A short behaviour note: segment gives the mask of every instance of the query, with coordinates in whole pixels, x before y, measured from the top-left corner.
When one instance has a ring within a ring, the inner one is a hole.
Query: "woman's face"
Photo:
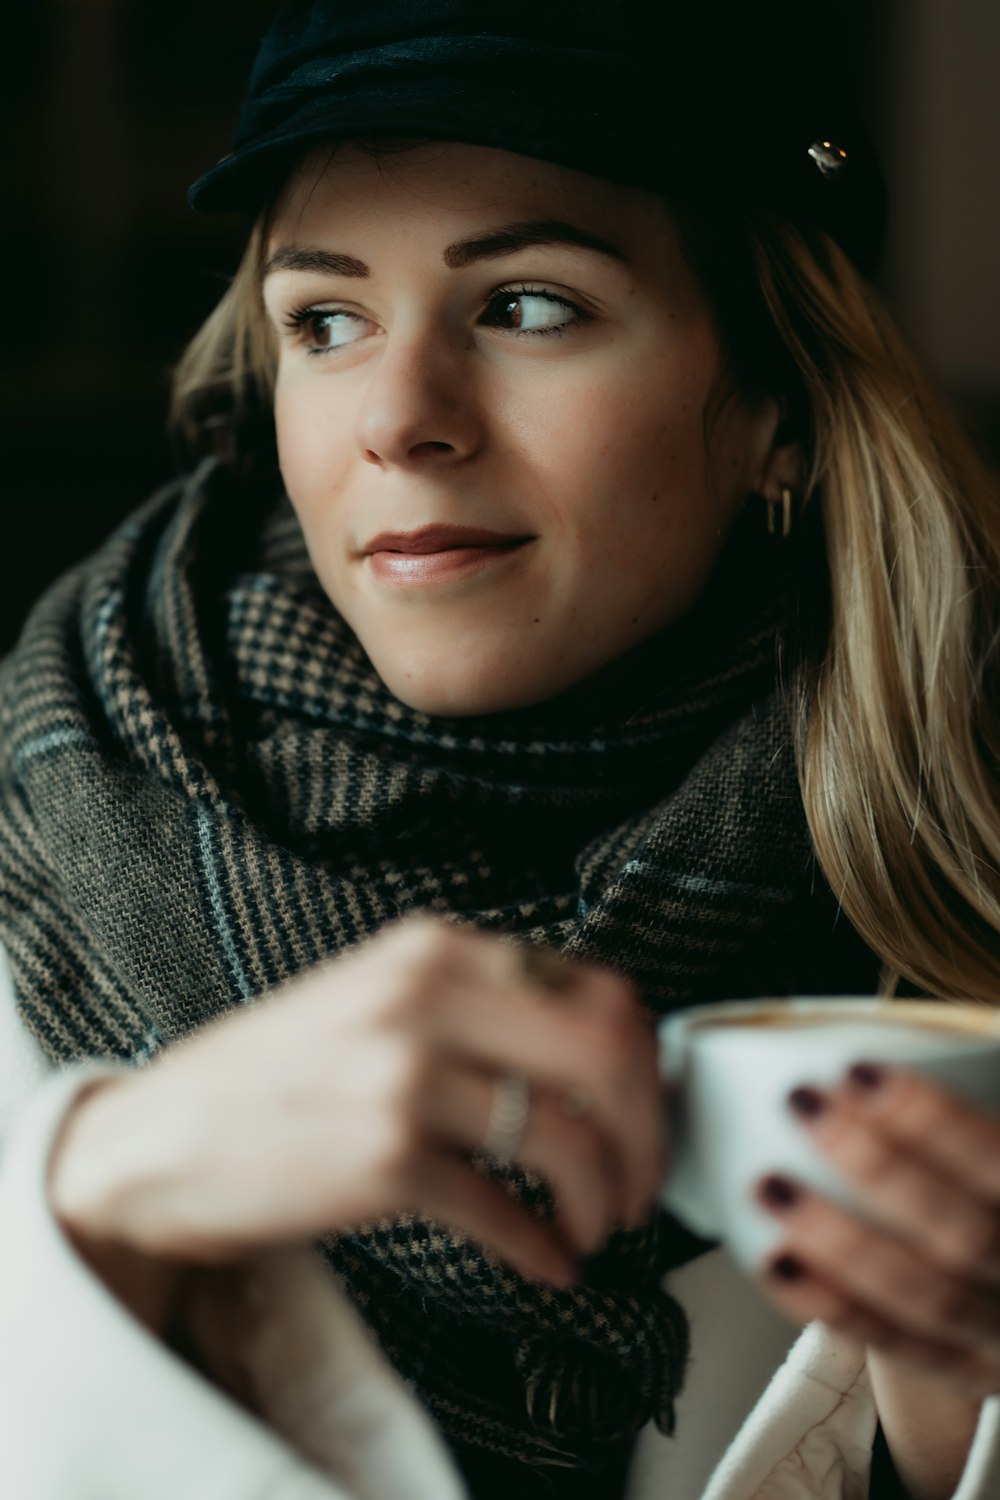
[[[729,399],[706,434],[707,411],[722,371],[722,352],[708,306],[682,256],[668,210],[657,196],[499,150],[433,143],[377,158],[349,147],[306,164],[285,192],[269,244],[264,293],[280,347],[275,410],[281,469],[321,585],[358,637],[383,681],[400,700],[429,714],[480,714],[535,704],[578,686],[683,614],[701,592],[742,500],[774,480],[777,404]]]

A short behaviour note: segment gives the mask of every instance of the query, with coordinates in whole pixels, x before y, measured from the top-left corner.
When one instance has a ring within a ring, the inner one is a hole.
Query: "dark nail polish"
[[[801,1200],[798,1188],[786,1178],[776,1175],[771,1175],[762,1180],[758,1188],[759,1197],[765,1205],[772,1209],[785,1210],[792,1208]]]
[[[787,1282],[801,1280],[805,1274],[805,1269],[802,1263],[796,1258],[786,1253],[775,1258],[770,1265],[770,1271],[773,1276],[782,1281]]]
[[[792,1090],[788,1097],[788,1104],[792,1111],[804,1118],[814,1119],[821,1115],[826,1109],[826,1100],[820,1092],[813,1088],[803,1086]]]
[[[849,1068],[846,1076],[849,1084],[859,1092],[870,1093],[878,1090],[884,1085],[886,1075],[884,1068],[867,1062],[858,1062]]]

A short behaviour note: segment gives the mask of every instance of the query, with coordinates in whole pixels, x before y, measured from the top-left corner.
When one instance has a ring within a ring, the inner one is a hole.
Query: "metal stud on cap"
[[[832,177],[838,175],[843,169],[847,161],[847,152],[835,143],[829,140],[816,140],[808,149],[808,153],[824,177]]]

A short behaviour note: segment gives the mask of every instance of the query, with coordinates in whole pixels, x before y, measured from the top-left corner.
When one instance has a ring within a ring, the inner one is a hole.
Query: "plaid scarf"
[[[430,718],[392,698],[314,578],[290,504],[210,463],[154,498],[40,602],[0,676],[0,935],[10,958],[21,1016],[54,1060],[107,1056],[142,1061],[193,1028],[363,939],[394,917],[418,907],[613,966],[635,981],[652,1012],[715,996],[851,988],[848,932],[815,872],[798,793],[787,716],[774,692],[776,637],[785,611],[771,553],[742,547],[738,575],[744,580],[738,632],[715,592],[687,624],[644,646],[615,688],[600,697],[469,719]],[[321,1247],[392,1360],[430,1408],[481,1495],[507,1459],[507,1493],[556,1494],[561,1471],[579,1498],[591,1473],[609,1496],[635,1433],[652,1416],[667,1430],[688,1351],[684,1313],[659,1286],[664,1271],[693,1252],[680,1227],[663,1214],[644,1230],[616,1236],[588,1265],[585,1284],[564,1292],[528,1282],[443,1227],[407,1216],[327,1238]],[[540,1181],[511,1168],[506,1184],[541,1215],[552,1206]]]

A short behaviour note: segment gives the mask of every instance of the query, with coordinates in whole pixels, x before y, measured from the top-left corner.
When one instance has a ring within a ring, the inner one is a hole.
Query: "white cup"
[[[1000,1113],[1000,1012],[961,1002],[823,998],[746,1001],[696,1007],[667,1018],[659,1030],[661,1068],[668,1087],[672,1166],[661,1196],[665,1205],[698,1234],[725,1242],[737,1261],[751,1271],[781,1242],[783,1226],[756,1201],[757,1183],[772,1173],[789,1177],[872,1219],[878,1212],[866,1207],[815,1146],[788,1106],[788,1094],[801,1085],[828,1088],[840,1081],[853,1062],[866,1061],[897,1064],[922,1072],[972,1103]]]

